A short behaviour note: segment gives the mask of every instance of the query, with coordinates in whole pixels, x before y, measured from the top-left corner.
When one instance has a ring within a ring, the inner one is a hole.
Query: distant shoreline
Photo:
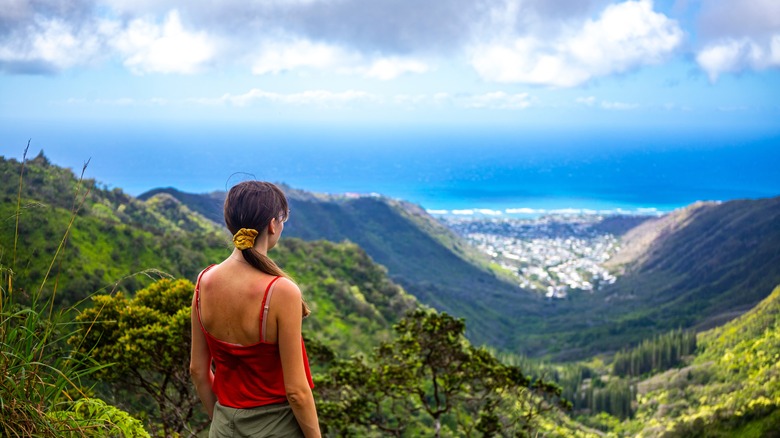
[[[488,209],[484,208],[462,209],[426,209],[427,213],[435,217],[462,218],[483,218],[488,219],[492,218],[499,219],[503,218],[532,219],[547,216],[615,216],[619,215],[628,216],[661,216],[671,212],[673,210],[663,210],[653,207],[639,207],[632,209],[617,208],[611,209],[565,208],[550,209],[538,208],[508,208],[501,210]]]

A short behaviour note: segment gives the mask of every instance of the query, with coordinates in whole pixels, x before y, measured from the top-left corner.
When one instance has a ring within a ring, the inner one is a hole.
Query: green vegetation
[[[280,245],[273,250],[272,256],[298,283],[313,312],[304,324],[304,330],[315,334],[316,339],[332,350],[346,354],[368,351],[381,341],[389,338],[392,327],[406,312],[419,306],[417,301],[400,287],[389,280],[384,269],[372,262],[365,252],[356,245],[348,243],[335,244],[327,241],[307,242],[292,238],[280,240]]]
[[[117,189],[99,188],[93,180],[76,178],[71,171],[53,165],[41,154],[25,163],[24,185],[17,185],[23,164],[0,157],[0,247],[5,258],[12,254],[14,240],[20,242],[16,251],[14,287],[27,294],[40,289],[48,271],[50,278],[56,278],[57,304],[68,305],[79,303],[90,294],[102,290],[136,290],[149,281],[134,274],[156,268],[177,277],[192,278],[211,260],[215,260],[223,254],[229,240],[224,230],[191,211],[172,198],[156,198],[143,203]],[[79,185],[83,188],[83,197],[71,223],[74,193]],[[56,251],[65,235],[56,263],[50,267],[51,256]],[[20,204],[18,230],[16,226],[17,205]],[[54,282],[45,292],[53,291]]]
[[[629,350],[622,350],[615,355],[613,362],[613,373],[620,377],[631,376],[635,377],[652,372],[662,371],[682,364],[684,358],[694,353],[696,349],[696,334],[690,331],[677,330],[669,333],[645,340],[638,346]]]
[[[565,423],[551,427],[549,422],[558,408],[568,408],[570,404],[560,398],[561,388],[540,379],[529,381],[518,367],[504,365],[485,349],[472,347],[464,337],[464,321],[432,311],[418,310],[410,313],[394,327],[396,335],[394,339],[379,346],[371,357],[356,356],[349,360],[338,360],[317,383],[317,392],[322,398],[319,404],[324,430],[342,436],[366,436],[380,433],[395,436],[532,436],[541,432],[554,436],[569,436],[584,432]]]
[[[147,436],[139,422],[126,413],[90,396],[89,377],[107,366],[94,361],[89,357],[70,350],[66,343],[67,338],[80,328],[72,320],[73,307],[54,307],[54,298],[58,279],[56,275],[49,276],[51,267],[58,263],[63,245],[88,191],[79,181],[74,188],[72,210],[61,219],[67,224],[60,234],[61,238],[41,263],[48,263],[49,269],[40,275],[38,287],[27,291],[14,287],[19,283],[33,284],[17,272],[17,260],[23,260],[30,249],[14,230],[11,246],[4,242],[0,254],[0,376],[0,435],[9,437],[36,436],[48,437],[71,436],[104,436],[108,435]],[[16,203],[17,209],[10,218],[15,231],[23,224],[18,220],[22,204],[20,195]],[[20,194],[25,168],[20,166],[17,180]],[[42,292],[54,284],[46,298]]]
[[[635,344],[650,336],[679,328],[705,330],[722,324],[757,305],[780,281],[780,254],[777,250],[780,245],[780,197],[766,199],[731,201],[718,204],[700,204],[672,214],[669,219],[677,222],[649,247],[642,259],[627,267],[626,274],[603,293],[609,297],[609,301],[585,300],[577,305],[593,306],[592,312],[601,315],[606,323],[601,327],[588,328],[569,335],[569,339],[588,342],[588,352],[607,351],[617,345]]]
[[[771,294],[754,309],[736,320],[701,335],[699,340],[701,352],[689,366],[645,382],[639,397],[636,422],[644,425],[646,430],[667,430],[669,436],[691,436],[694,432],[702,436],[767,436],[770,432],[780,430],[780,351],[780,287],[776,287]]]
[[[10,175],[1,185],[7,201],[0,206],[8,218],[0,224],[0,254],[18,256],[15,264],[2,257],[4,300],[3,322],[8,325],[24,322],[19,329],[4,331],[12,335],[4,346],[5,375],[29,378],[32,383],[6,388],[10,393],[28,391],[34,383],[49,391],[41,394],[37,405],[4,394],[6,429],[24,435],[31,433],[62,435],[73,424],[104,431],[96,426],[101,418],[119,422],[121,410],[109,405],[101,411],[97,398],[71,405],[68,400],[94,393],[142,418],[148,430],[162,436],[201,429],[204,420],[188,378],[189,304],[193,288],[188,280],[153,280],[169,273],[194,279],[200,269],[228,255],[224,230],[186,208],[170,196],[161,194],[141,202],[116,190],[99,189],[94,181],[75,178],[71,171],[53,166],[42,154],[26,163],[0,160],[0,170],[7,176],[25,169],[25,185],[12,187]],[[332,357],[334,349],[345,354],[368,351],[390,336],[391,327],[404,313],[418,306],[416,300],[388,279],[385,271],[355,245],[285,239],[274,252],[274,258],[296,278],[316,313],[306,321],[307,340],[313,357]],[[61,193],[81,189],[75,205],[62,201]],[[64,308],[57,320],[44,317],[43,311]],[[56,251],[56,264],[44,260]],[[52,331],[39,333],[37,326],[52,327]],[[38,356],[47,360],[44,366],[33,360]],[[21,347],[30,350],[14,355]],[[60,375],[60,383],[50,383]],[[21,343],[15,351],[13,341]],[[42,412],[58,413],[52,417]]]
[[[107,385],[100,388],[103,398],[145,420],[147,429],[165,436],[178,433],[196,433],[208,425],[199,408],[200,403],[189,380],[190,306],[194,285],[186,280],[161,279],[127,297],[120,292],[109,295],[97,295],[76,319],[85,329],[69,341],[97,362],[112,365],[95,375]],[[324,242],[307,243],[296,239],[289,239],[274,250],[274,255],[284,268],[297,279],[313,310],[313,315],[305,320],[304,328],[315,371],[324,369],[336,353],[348,354],[371,350],[380,340],[389,338],[392,325],[407,311],[416,307],[416,301],[387,279],[382,269],[376,265],[355,245]]]
[[[628,362],[654,357],[659,361],[663,352],[673,349],[672,344],[693,346],[689,333],[674,331],[621,353],[612,364],[614,371],[598,362],[563,365],[535,365],[527,368],[529,373],[543,368],[557,370],[549,375],[563,387],[563,395],[574,402],[574,413],[582,423],[616,436],[673,437],[769,437],[780,428],[780,311],[780,285],[771,294],[750,312],[723,326],[697,335],[697,351],[680,357],[681,361],[669,369],[657,368],[640,376],[621,377],[613,373],[625,371]],[[580,369],[579,376],[571,378],[572,367]]]
[[[194,287],[188,280],[161,279],[136,293],[134,298],[128,299],[121,292],[113,295],[96,295],[91,306],[74,318],[84,327],[81,331],[70,338],[70,343],[78,346],[79,352],[92,358],[96,363],[110,364],[94,376],[110,385],[105,397],[122,408],[149,418],[147,426],[155,434],[167,436],[196,433],[206,428],[208,419],[198,415],[200,403],[189,377],[190,331],[190,304]]]
[[[338,243],[285,238],[271,255],[299,284],[314,311],[304,324],[323,424],[332,435],[547,436],[767,436],[780,428],[780,286],[754,309],[724,326],[698,335],[674,328],[690,326],[715,312],[740,311],[769,290],[755,290],[777,277],[777,200],[725,204],[693,212],[685,225],[655,246],[642,263],[630,268],[624,284],[609,291],[609,306],[594,295],[561,302],[523,301],[517,290],[510,308],[508,298],[480,273],[454,290],[449,286],[482,269],[451,253],[453,248],[419,230],[422,226],[385,199],[340,200],[339,213],[326,217],[322,229],[368,229],[364,242]],[[225,231],[168,194],[158,193],[143,201],[76,176],[38,156],[26,164],[0,159],[0,295],[0,433],[4,436],[142,436],[197,432],[205,423],[187,374],[191,280],[210,263],[221,261],[229,251]],[[475,318],[467,322],[444,313],[422,310],[417,300],[389,278],[385,268],[374,263],[363,245],[386,255],[387,269],[408,268],[410,290],[433,303],[443,300]],[[596,351],[603,355],[584,362],[561,364],[478,347],[465,338],[494,344],[553,357],[585,357]],[[337,207],[313,204],[293,209],[293,218]],[[577,423],[558,407],[570,400]],[[713,217],[721,212],[724,223],[719,227]],[[684,249],[666,246],[671,240]],[[726,251],[716,245],[723,238]]]

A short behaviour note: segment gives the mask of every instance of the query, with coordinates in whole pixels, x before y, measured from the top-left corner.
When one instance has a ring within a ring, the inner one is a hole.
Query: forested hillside
[[[625,431],[641,431],[645,436],[658,435],[667,430],[665,436],[760,437],[776,436],[780,431],[780,331],[780,285],[770,295],[751,311],[721,327],[702,333],[699,337],[699,352],[688,366],[651,377],[640,383],[635,419],[626,425]]]
[[[51,269],[50,277],[58,280],[47,285],[49,292],[56,286],[58,300],[63,304],[74,303],[95,292],[108,289],[133,289],[141,285],[146,277],[137,273],[145,272],[153,277],[159,275],[148,270],[158,270],[177,277],[193,278],[204,265],[224,254],[229,240],[225,232],[170,197],[160,197],[145,203],[117,189],[111,190],[100,187],[91,179],[78,180],[71,170],[54,166],[41,154],[26,163],[20,192],[21,163],[0,158],[0,218],[0,240],[3,250],[3,261],[15,271],[15,288],[30,291],[40,288],[52,258],[62,243],[57,263]],[[78,210],[77,215],[64,242],[65,232],[71,219],[71,212]],[[17,205],[19,209],[18,230],[16,218]]]

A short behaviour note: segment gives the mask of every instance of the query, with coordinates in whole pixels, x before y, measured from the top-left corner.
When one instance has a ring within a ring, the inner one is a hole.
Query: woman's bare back
[[[240,260],[228,259],[204,273],[200,281],[200,294],[201,320],[206,331],[214,337],[225,342],[242,345],[251,345],[262,341],[270,343],[277,343],[277,329],[274,312],[270,312],[272,296],[268,303],[269,311],[265,325],[265,339],[260,339],[262,306],[263,296],[268,286],[275,277],[261,272]]]

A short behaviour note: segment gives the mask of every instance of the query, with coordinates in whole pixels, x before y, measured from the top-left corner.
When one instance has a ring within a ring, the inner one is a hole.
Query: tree
[[[149,424],[151,431],[169,436],[183,432],[196,433],[206,427],[208,419],[195,417],[196,409],[200,402],[190,381],[188,370],[190,337],[190,305],[194,285],[186,280],[162,279],[137,292],[135,298],[128,299],[122,294],[94,296],[92,306],[75,318],[83,324],[82,332],[70,338],[70,343],[100,363],[112,365],[100,371],[97,376],[114,387],[116,393],[121,393],[130,388],[139,388],[144,397],[153,402],[154,410],[146,413],[159,420],[159,424]]]
[[[514,428],[521,434],[530,430],[537,415],[553,407],[552,398],[560,398],[560,388],[544,381],[529,382],[518,367],[503,365],[485,349],[473,347],[465,338],[465,322],[445,314],[427,310],[412,311],[394,327],[396,338],[377,347],[371,362],[362,357],[338,361],[331,367],[329,374],[318,383],[318,392],[323,399],[319,404],[324,428],[345,435],[359,433],[357,426],[373,428],[399,437],[409,432],[410,423],[427,419],[435,436],[439,437],[445,421],[461,435],[469,436],[478,433],[488,437]],[[522,413],[515,409],[520,404]]]

